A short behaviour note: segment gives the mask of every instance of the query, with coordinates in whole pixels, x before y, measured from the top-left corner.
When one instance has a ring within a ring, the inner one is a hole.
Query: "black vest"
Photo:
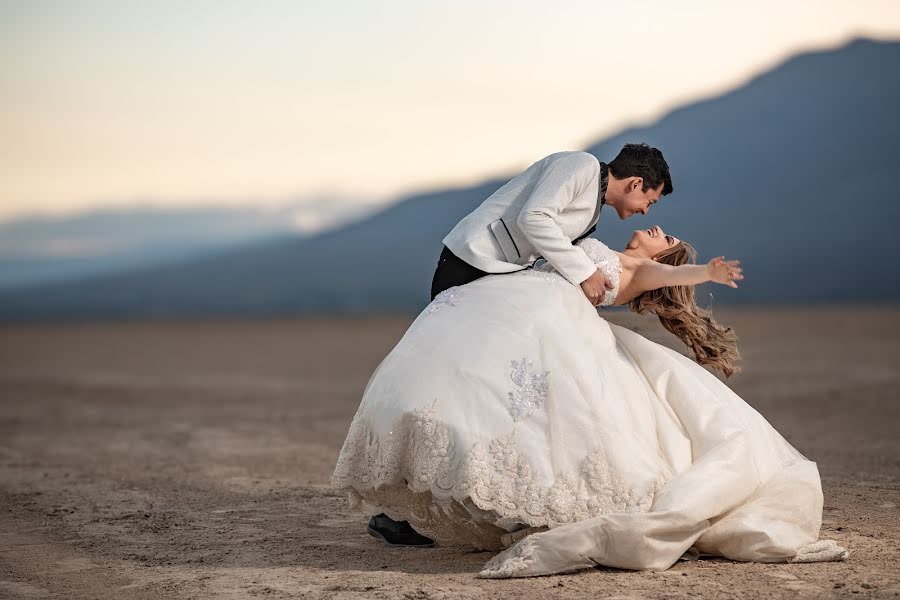
[[[598,196],[598,201],[600,204],[600,209],[602,212],[602,206],[605,205],[605,197],[608,181],[608,166],[604,163],[600,161],[600,166],[601,170],[600,175],[600,182]],[[597,224],[592,225],[587,231],[572,242],[574,244],[588,236],[596,230]],[[599,221],[599,215],[598,217],[598,223]]]

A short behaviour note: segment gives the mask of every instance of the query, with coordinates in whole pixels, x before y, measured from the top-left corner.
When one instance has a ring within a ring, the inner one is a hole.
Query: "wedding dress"
[[[536,530],[493,558],[479,576],[512,577],[565,572],[601,564],[632,569],[666,569],[678,560],[705,553],[743,561],[842,560],[848,552],[829,541],[817,542],[824,502],[817,466],[795,449],[758,413],[715,376],[685,356],[602,319],[580,290],[548,265],[511,274],[491,275],[441,293],[426,307],[372,375],[339,456],[331,485],[348,493],[352,505],[369,514],[384,513],[434,537],[440,544],[463,544],[499,551],[511,532]],[[601,304],[615,302],[621,268],[617,254],[594,238],[578,242],[613,284]]]

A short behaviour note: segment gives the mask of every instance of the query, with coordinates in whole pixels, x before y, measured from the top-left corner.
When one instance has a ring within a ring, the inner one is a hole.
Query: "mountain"
[[[111,274],[234,250],[243,245],[283,236],[292,236],[297,239],[340,227],[374,212],[383,204],[382,199],[321,195],[283,200],[276,206],[214,206],[170,208],[150,205],[100,209],[68,216],[23,216],[0,223],[0,290],[81,279],[92,275]]]
[[[633,229],[660,223],[666,231],[693,243],[704,260],[719,254],[740,258],[747,278],[739,290],[710,286],[717,302],[891,302],[900,300],[900,280],[893,260],[900,247],[895,230],[900,222],[900,202],[895,200],[900,159],[900,116],[900,43],[859,39],[835,50],[800,54],[728,93],[679,108],[649,126],[628,129],[587,148],[600,159],[610,161],[624,142],[644,141],[663,150],[673,173],[674,194],[663,198],[648,216],[619,221],[612,210],[604,210],[596,236],[615,248],[622,247]],[[68,283],[0,293],[0,319],[196,315],[262,315],[304,313],[350,313],[419,310],[427,303],[431,276],[445,233],[515,172],[475,185],[409,196],[381,212],[343,228],[307,238],[284,236],[201,258]]]
[[[17,218],[0,224],[0,289],[77,279],[92,275],[116,272],[213,253],[239,244],[297,232],[288,209],[264,210],[241,208],[217,207],[182,209],[151,207],[130,207],[118,209],[104,209],[68,216],[31,216]]]

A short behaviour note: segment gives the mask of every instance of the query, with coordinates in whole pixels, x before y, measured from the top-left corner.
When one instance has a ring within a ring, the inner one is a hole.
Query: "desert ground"
[[[728,383],[805,455],[818,463],[825,496],[823,538],[832,538],[851,550],[847,563],[756,564],[709,558],[678,563],[666,572],[633,572],[602,567],[575,574],[516,580],[480,580],[474,575],[492,554],[459,548],[386,548],[365,532],[365,516],[351,512],[344,497],[328,489],[330,473],[368,378],[411,321],[406,315],[366,318],[107,322],[8,324],[0,332],[0,598],[386,598],[409,599],[468,598],[899,598],[900,584],[900,307],[798,307],[721,310],[718,319],[735,327],[741,341],[744,371]],[[652,318],[605,312],[606,317],[676,349],[680,346]]]

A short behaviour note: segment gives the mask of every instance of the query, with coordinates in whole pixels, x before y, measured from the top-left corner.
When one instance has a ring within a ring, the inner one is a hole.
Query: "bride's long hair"
[[[640,315],[649,311],[656,314],[664,328],[682,340],[692,351],[697,362],[703,365],[707,365],[729,377],[742,370],[734,364],[741,357],[737,348],[737,338],[732,328],[719,325],[712,317],[711,312],[698,306],[694,297],[694,286],[670,286],[644,292],[629,302],[629,308]],[[679,243],[654,257],[658,262],[675,266],[696,262],[697,252],[690,244],[681,240]]]

